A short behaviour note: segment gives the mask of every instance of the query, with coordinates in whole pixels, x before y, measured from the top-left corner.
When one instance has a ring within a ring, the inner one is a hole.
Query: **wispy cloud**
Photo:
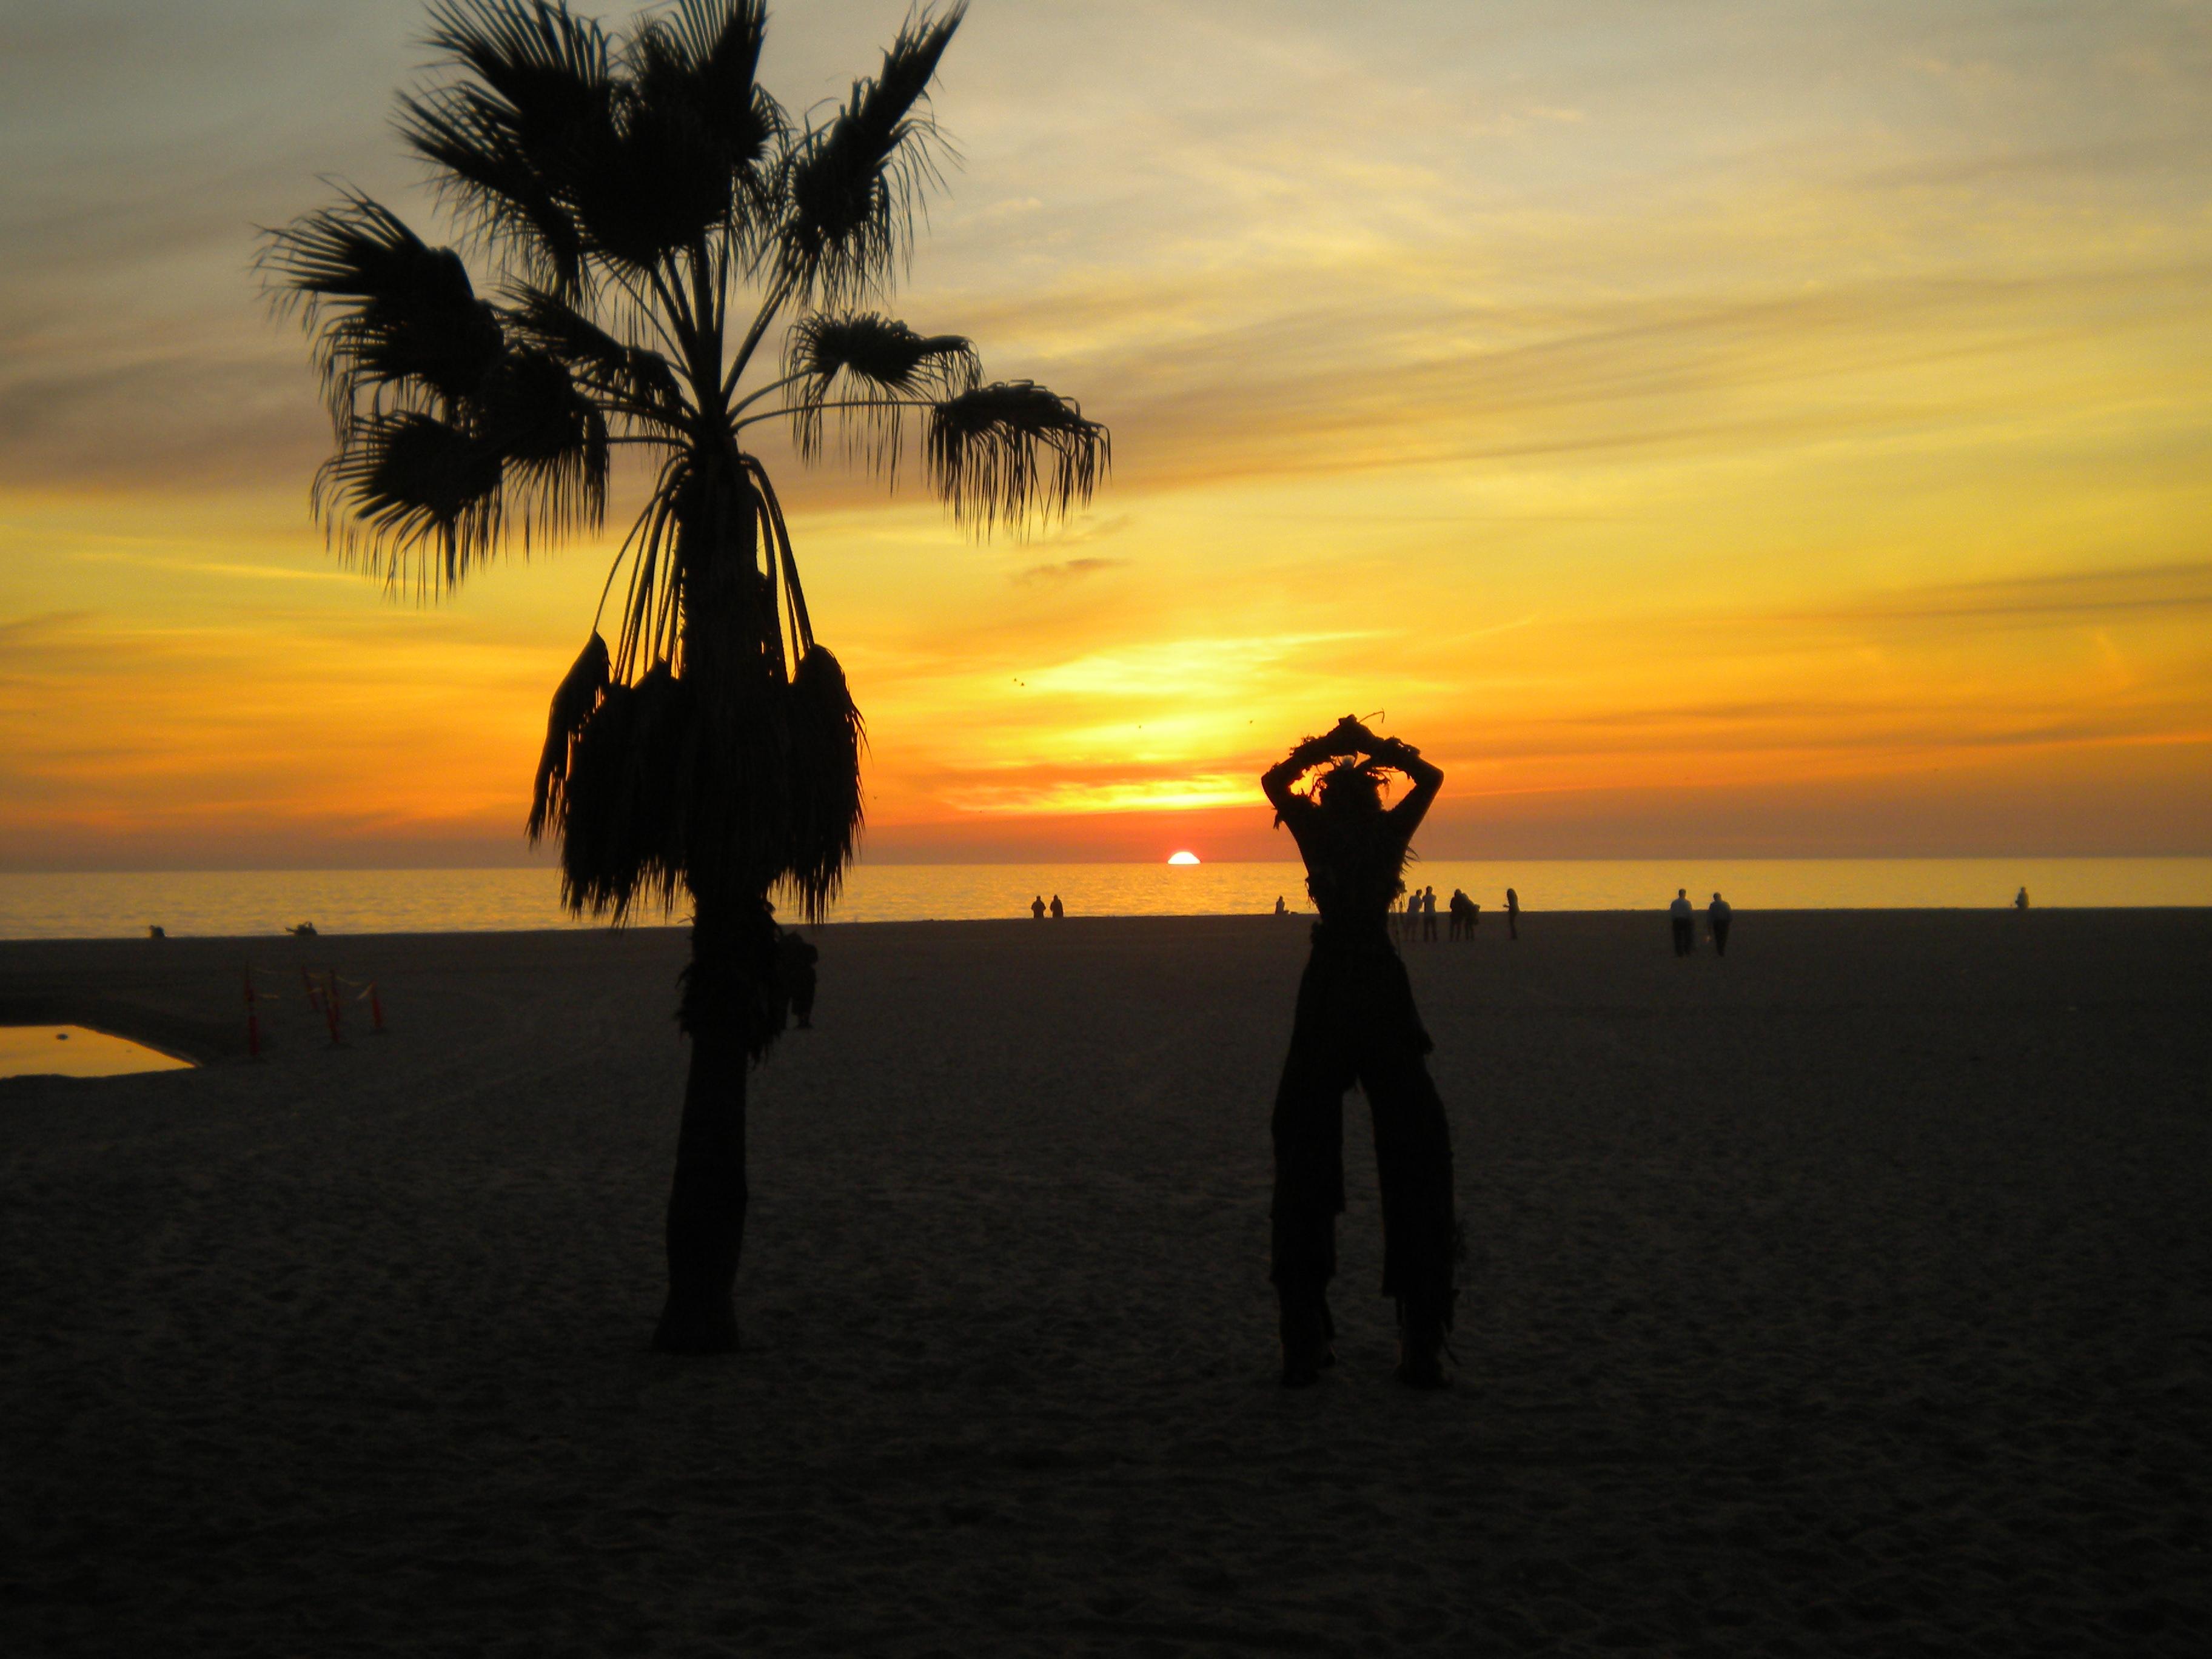
[[[1013,574],[1010,579],[1018,584],[1030,585],[1062,586],[1109,570],[1127,566],[1127,560],[1096,556],[1085,556],[1061,562],[1032,565]]]
[[[1794,615],[1790,619],[1936,623],[1942,626],[2043,627],[2079,625],[2117,617],[2160,618],[2180,622],[2212,608],[2212,562],[2192,562],[2103,570],[2063,572],[1969,582],[1942,583],[1838,602],[1814,613]]]

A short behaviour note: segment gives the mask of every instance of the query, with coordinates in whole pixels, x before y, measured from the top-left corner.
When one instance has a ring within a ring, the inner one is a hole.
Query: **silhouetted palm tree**
[[[493,275],[496,298],[483,298],[459,253],[428,244],[387,209],[356,192],[266,237],[262,265],[279,305],[302,305],[337,431],[337,452],[318,472],[313,501],[334,544],[395,586],[441,592],[503,544],[541,541],[602,521],[613,451],[641,446],[658,471],[607,586],[628,568],[613,651],[597,630],[554,697],[528,830],[558,837],[568,904],[620,921],[641,902],[690,901],[693,944],[680,1012],[693,1046],[667,1226],[669,1290],[656,1346],[695,1352],[735,1344],[732,1296],[745,1217],[745,1071],[776,1034],[771,892],[818,919],[854,853],[861,723],[836,660],[814,641],[784,516],[765,468],[742,447],[748,427],[782,422],[810,458],[837,422],[851,454],[895,477],[910,415],[920,420],[927,475],[957,520],[983,532],[1086,500],[1108,460],[1108,434],[1069,401],[1029,382],[985,384],[968,339],[921,334],[872,310],[905,264],[918,200],[943,155],[927,90],[965,6],[912,15],[880,66],[828,120],[793,120],[754,79],[767,21],[763,0],[680,0],[618,35],[550,0],[433,0],[428,41],[441,54],[442,79],[401,101],[400,129]],[[781,323],[781,364],[760,354]]]

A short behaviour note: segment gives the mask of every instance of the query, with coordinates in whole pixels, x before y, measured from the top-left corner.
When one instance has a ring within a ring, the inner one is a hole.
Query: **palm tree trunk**
[[[747,1069],[775,1036],[770,1008],[776,932],[765,893],[771,876],[753,849],[764,838],[750,821],[763,802],[744,785],[761,776],[760,755],[778,750],[759,728],[768,703],[764,646],[776,637],[772,594],[759,568],[750,500],[711,453],[680,515],[679,552],[684,562],[684,672],[698,697],[699,773],[686,782],[685,878],[693,902],[692,957],[685,974],[680,1021],[693,1046],[666,1224],[669,1294],[653,1342],[662,1351],[692,1353],[725,1352],[738,1345],[732,1300],[748,1202],[745,1137]]]
[[[757,1009],[764,998],[774,947],[773,925],[764,904],[696,892],[692,960],[686,976],[681,1018],[692,1048],[665,1229],[669,1291],[653,1345],[660,1351],[685,1353],[721,1353],[738,1346],[733,1297],[749,1200],[746,1169],[746,1089]]]

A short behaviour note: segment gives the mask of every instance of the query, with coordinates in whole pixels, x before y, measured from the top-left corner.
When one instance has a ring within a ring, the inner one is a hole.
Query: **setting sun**
[[[1201,861],[1197,854],[1187,850],[1173,853],[1168,859],[1167,863],[1171,866],[1198,866]]]

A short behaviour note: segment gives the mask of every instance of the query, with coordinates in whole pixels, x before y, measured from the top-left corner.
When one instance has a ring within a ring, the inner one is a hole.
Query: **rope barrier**
[[[325,966],[319,976],[304,963],[299,966],[303,994],[311,1013],[325,1026],[332,1047],[345,1047],[342,1005],[348,1000],[368,1005],[372,1036],[387,1035],[378,981],[355,980]],[[258,973],[264,981],[283,970],[242,964],[242,984],[246,1018],[248,1058],[258,1060],[263,1057],[262,1003],[269,1003],[272,1013],[279,1004],[256,985],[255,976]],[[341,985],[350,989],[350,996],[340,990]]]

